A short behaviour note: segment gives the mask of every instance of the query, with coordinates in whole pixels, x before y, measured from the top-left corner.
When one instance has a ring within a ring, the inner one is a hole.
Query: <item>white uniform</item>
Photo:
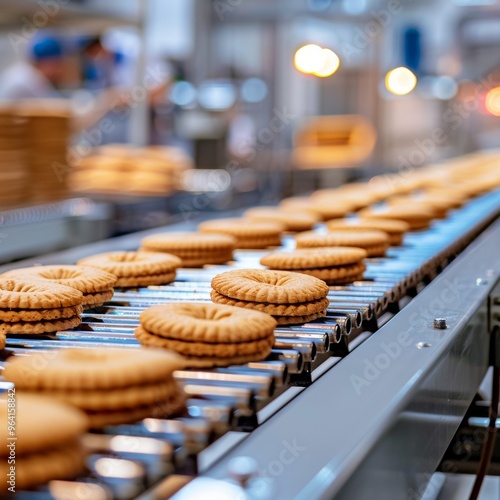
[[[22,62],[12,65],[0,74],[0,99],[5,100],[15,100],[31,98],[51,98],[61,96],[50,82],[42,73],[29,63]]]

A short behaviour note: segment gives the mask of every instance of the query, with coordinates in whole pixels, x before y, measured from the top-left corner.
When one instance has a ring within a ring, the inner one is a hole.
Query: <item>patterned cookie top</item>
[[[361,230],[379,230],[391,234],[402,234],[410,230],[409,226],[405,221],[394,219],[369,219],[357,218],[355,219],[334,219],[327,222],[328,229],[333,230],[337,230],[341,229],[358,231]]]
[[[49,309],[75,306],[81,304],[83,299],[83,294],[79,291],[70,287],[50,282],[24,279],[4,278],[0,278],[0,308],[5,309]]]
[[[360,248],[352,247],[326,247],[322,248],[298,249],[290,252],[280,251],[273,252],[263,257],[260,261],[261,264],[274,269],[286,270],[324,268],[326,267],[341,266],[360,262],[367,257],[366,251]]]
[[[388,245],[389,242],[387,234],[381,231],[371,230],[360,230],[356,232],[339,230],[323,234],[312,232],[308,232],[302,233],[296,236],[297,248],[312,247],[323,247],[346,246],[365,248],[376,245]]]
[[[162,305],[152,306],[141,313],[140,318],[141,325],[146,331],[162,337],[187,341],[213,343],[230,343],[247,342],[268,337],[273,334],[276,323],[272,317],[263,313],[219,304],[197,303],[172,303]]]
[[[282,224],[275,222],[252,222],[247,219],[229,218],[224,219],[219,219],[202,222],[199,226],[199,230],[203,233],[216,233],[227,234],[239,237],[273,237],[279,235],[285,228]]]
[[[111,289],[116,282],[116,276],[100,269],[73,265],[52,265],[48,266],[36,266],[32,267],[15,269],[7,272],[0,276],[0,278],[23,278],[47,281],[72,287],[84,293],[89,293],[98,292]]]
[[[55,399],[39,395],[32,395],[16,393],[15,433],[17,437],[16,446],[16,452],[20,455],[47,450],[54,447],[59,443],[66,443],[81,436],[88,429],[88,422],[85,414],[73,407],[62,403]],[[0,428],[0,438],[4,443],[8,443],[7,438],[10,437],[7,424],[9,407],[6,394],[0,398],[0,421],[4,423]],[[7,447],[3,446],[0,451],[0,456],[6,457],[10,451]]]
[[[142,246],[149,249],[159,250],[169,252],[192,250],[209,251],[226,251],[234,249],[237,241],[231,236],[222,234],[207,234],[195,232],[175,232],[173,233],[164,233],[156,234],[143,238],[141,242]]]
[[[80,260],[77,264],[83,266],[96,267],[102,269],[119,277],[133,277],[169,273],[181,266],[182,262],[178,257],[165,253],[142,251],[119,251],[95,255]]]
[[[213,278],[211,283],[214,290],[223,295],[235,299],[258,302],[266,302],[276,304],[292,304],[325,298],[330,288],[322,281],[313,277],[297,273],[285,271],[259,270],[234,270],[219,274]]]
[[[3,373],[6,380],[13,382],[21,390],[100,390],[122,388],[137,385],[157,382],[163,380],[183,365],[182,360],[173,353],[161,350],[145,349],[61,349],[43,353],[37,353],[24,357],[11,357]]]

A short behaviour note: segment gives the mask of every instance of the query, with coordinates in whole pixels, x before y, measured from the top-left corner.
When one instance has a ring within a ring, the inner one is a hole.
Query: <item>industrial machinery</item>
[[[133,425],[110,427],[100,434],[87,434],[86,445],[93,451],[89,459],[90,475],[71,482],[55,481],[35,492],[17,493],[18,498],[42,499],[83,498],[152,499],[167,498],[174,484],[186,484],[173,498],[303,499],[324,498],[420,498],[431,480],[494,358],[490,357],[491,332],[498,321],[498,267],[500,191],[479,197],[432,224],[429,230],[407,234],[404,246],[391,248],[385,258],[368,259],[365,280],[331,288],[328,316],[305,325],[277,328],[275,346],[267,360],[235,367],[175,372],[189,396],[187,413],[183,418],[148,419]],[[170,285],[117,291],[109,304],[85,313],[80,328],[34,339],[28,335],[8,338],[6,354],[21,355],[57,347],[125,347],[133,349],[139,345],[133,334],[140,312],[147,306],[167,301],[210,301],[210,280],[214,275],[232,268],[256,268],[264,251],[238,251],[232,265],[179,270],[176,281]],[[87,255],[103,251],[136,249],[145,233],[137,233],[37,258],[39,264],[70,264]],[[95,467],[102,457],[112,460],[112,468]],[[1,267],[0,271],[32,264],[27,261]],[[189,225],[169,226],[168,230],[185,230]],[[3,391],[10,385],[2,382]]]

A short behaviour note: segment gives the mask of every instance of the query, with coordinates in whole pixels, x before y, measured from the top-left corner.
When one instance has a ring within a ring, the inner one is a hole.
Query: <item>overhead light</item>
[[[170,100],[175,104],[182,107],[188,107],[193,105],[196,101],[197,92],[195,87],[189,82],[185,81],[177,81],[172,87],[170,93]]]
[[[340,65],[340,60],[337,54],[331,50],[314,44],[308,44],[298,49],[295,54],[294,62],[297,69],[302,72],[308,74],[313,74],[319,77],[326,77],[330,76],[336,72]]]
[[[296,51],[294,60],[295,66],[301,72],[309,74],[321,68],[324,60],[324,55],[321,47],[317,45],[313,44],[309,44],[300,48]]]
[[[213,111],[223,111],[228,109],[233,106],[236,100],[236,91],[234,85],[229,81],[218,81],[214,80],[212,81],[207,81],[201,84],[198,91],[198,103],[204,108]]]
[[[417,83],[417,78],[411,70],[405,67],[398,67],[391,70],[386,74],[385,83],[387,90],[393,94],[401,96],[409,94],[415,87]]]
[[[264,100],[268,92],[268,88],[266,83],[262,79],[253,77],[255,78],[250,78],[244,81],[242,85],[240,90],[240,94],[242,99],[247,102],[256,103]]]
[[[485,97],[485,105],[486,109],[491,115],[500,117],[500,87],[494,87],[488,91]]]
[[[338,69],[340,65],[340,59],[336,53],[329,49],[322,49],[323,55],[323,62],[322,67],[312,73],[319,77],[328,77],[335,73]]]

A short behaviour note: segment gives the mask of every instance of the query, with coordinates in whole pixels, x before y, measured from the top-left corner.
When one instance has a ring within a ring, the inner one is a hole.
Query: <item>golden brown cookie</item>
[[[285,271],[257,270],[233,270],[218,275],[213,278],[211,283],[214,290],[221,294],[233,299],[278,304],[291,304],[325,298],[329,290],[325,283],[315,278],[301,274]]]
[[[326,247],[324,248],[299,249],[289,252],[281,251],[273,252],[261,258],[260,263],[273,269],[284,270],[299,270],[306,269],[327,268],[335,266],[343,266],[360,262],[367,257],[366,251],[360,248],[352,247]]]
[[[6,338],[5,334],[0,334],[0,349],[4,349],[6,345]]]
[[[33,280],[4,278],[0,280],[0,308],[5,309],[42,309],[63,308],[81,305],[83,296],[82,293],[70,287],[53,283]]]
[[[275,207],[255,207],[245,211],[244,216],[247,219],[254,222],[276,222],[284,226],[285,230],[294,232],[310,230],[320,219],[320,217],[309,212],[301,212],[298,210],[294,212],[285,210]]]
[[[81,316],[72,316],[74,317],[50,320],[30,321],[20,321],[9,323],[0,323],[0,333],[5,334],[36,334],[51,333],[65,330],[73,328],[77,326],[81,323]]]
[[[203,233],[210,233],[230,235],[236,239],[236,248],[265,248],[269,246],[276,246],[280,245],[280,238],[281,234],[285,229],[283,225],[275,222],[252,222],[245,219],[217,219],[204,222],[199,225],[199,231]]]
[[[83,311],[83,306],[79,305],[64,308],[42,309],[0,309],[0,322],[34,322],[44,320],[51,320],[69,318],[80,315]]]
[[[349,265],[329,268],[307,269],[298,270],[295,272],[298,272],[313,276],[324,281],[329,285],[338,284],[347,284],[357,280],[361,280],[366,267],[361,263],[357,263]]]
[[[112,299],[114,293],[114,289],[109,290],[101,292],[84,294],[84,308],[87,309],[95,307],[99,304],[102,304]]]
[[[40,395],[29,395],[19,392],[17,385],[15,397],[16,403],[16,452],[21,455],[38,452],[59,444],[72,441],[83,434],[88,429],[88,423],[85,414],[72,407]],[[7,422],[8,408],[7,394],[5,392],[0,399],[0,421]],[[9,435],[9,430],[7,425],[1,425],[0,430],[0,438],[5,444]],[[2,447],[0,451],[0,457],[8,454],[7,447]]]
[[[120,251],[101,254],[85,258],[78,261],[78,265],[85,266],[96,267],[104,270],[114,275],[119,278],[136,278],[140,276],[165,275],[174,272],[177,268],[181,266],[181,260],[176,256],[164,253],[152,252],[133,252]],[[125,286],[117,284],[116,286]]]
[[[234,259],[232,253],[223,254],[225,253],[218,254],[214,253],[207,254],[203,257],[182,257],[182,267],[187,268],[201,267],[205,265],[211,265],[224,264]]]
[[[232,237],[228,235],[218,234],[208,234],[192,232],[175,232],[171,233],[163,233],[151,235],[146,237],[141,240],[141,244],[146,250],[155,251],[167,252],[182,258],[192,252],[196,254],[230,252],[235,248],[236,240]]]
[[[175,340],[155,335],[147,331],[141,327],[135,329],[135,336],[142,344],[169,349],[183,355],[204,357],[204,356],[225,358],[239,356],[245,356],[262,353],[270,350],[274,342],[274,336],[269,336],[263,339],[246,342],[230,343],[211,343]]]
[[[15,269],[7,272],[0,276],[0,278],[19,278],[47,280],[51,282],[72,287],[78,290],[84,294],[107,291],[113,288],[117,278],[114,275],[99,269],[73,265],[51,265],[49,266],[37,266]]]
[[[387,234],[381,231],[371,230],[361,230],[357,232],[339,231],[335,231],[324,234],[309,232],[301,233],[295,237],[297,248],[329,247],[342,246],[357,247],[362,248],[367,251],[368,256],[380,256],[384,255],[389,243]]]
[[[320,299],[312,301],[287,305],[289,304],[269,304],[265,303],[239,300],[232,299],[220,294],[213,289],[211,292],[211,298],[214,303],[228,305],[240,308],[244,308],[262,312],[274,316],[304,316],[316,313],[320,311],[324,310],[328,307],[329,303],[327,298]]]
[[[38,353],[25,357],[10,357],[3,373],[6,380],[14,382],[17,388],[21,390],[99,390],[114,389],[165,381],[175,370],[184,366],[181,358],[174,353],[152,349],[62,349],[43,353]],[[40,366],[44,367],[41,371]]]
[[[115,389],[95,390],[82,390],[62,391],[54,390],[50,391],[50,396],[72,405],[85,411],[99,411],[104,410],[108,411],[121,410],[128,408],[134,408],[140,406],[149,406],[153,404],[157,401],[165,401],[172,395],[178,394],[178,387],[176,383],[173,379],[168,382],[161,381],[154,383]]]
[[[79,441],[74,441],[62,446],[51,448],[32,454],[16,457],[16,468],[15,481],[16,491],[29,489],[44,484],[52,480],[68,480],[74,478],[85,471],[85,450]],[[0,462],[0,473],[5,478],[9,472],[9,466],[7,460]],[[0,492],[7,492],[8,483],[5,480],[0,488]]]
[[[393,219],[405,221],[410,226],[410,230],[418,230],[428,228],[430,223],[435,216],[434,210],[422,207],[415,207],[400,205],[394,205],[381,208],[370,208],[362,210],[359,214],[362,218],[373,219]]]
[[[326,309],[317,313],[306,316],[276,316],[275,318],[279,326],[280,325],[301,324],[308,323],[322,317],[326,316]]]
[[[389,238],[389,242],[391,246],[401,244],[404,234],[410,229],[409,224],[401,220],[393,219],[371,219],[358,218],[354,219],[335,219],[327,222],[327,226],[329,230],[350,230],[354,231],[363,230],[379,230],[388,234]]]
[[[210,357],[184,356],[187,365],[191,368],[201,368],[220,367],[240,365],[252,362],[259,361],[266,359],[272,350],[270,349],[260,353],[251,355],[244,356],[226,357],[227,358]]]
[[[413,209],[419,209],[421,208],[425,211],[431,211],[435,218],[445,218],[450,207],[448,203],[440,201],[439,199],[431,200],[425,200],[419,197],[418,197],[408,195],[404,196],[393,197],[387,200],[388,205],[393,206],[410,207]]]
[[[116,287],[142,287],[152,285],[161,285],[170,283],[174,281],[176,275],[175,271],[170,273],[160,274],[156,274],[144,276],[132,277],[121,277],[117,279]]]
[[[248,311],[228,306],[204,303],[172,303],[150,307],[141,313],[140,318],[141,325],[146,331],[158,336],[185,341],[212,343],[230,343],[247,342],[268,337],[273,334],[276,323],[269,315],[254,311]]]

